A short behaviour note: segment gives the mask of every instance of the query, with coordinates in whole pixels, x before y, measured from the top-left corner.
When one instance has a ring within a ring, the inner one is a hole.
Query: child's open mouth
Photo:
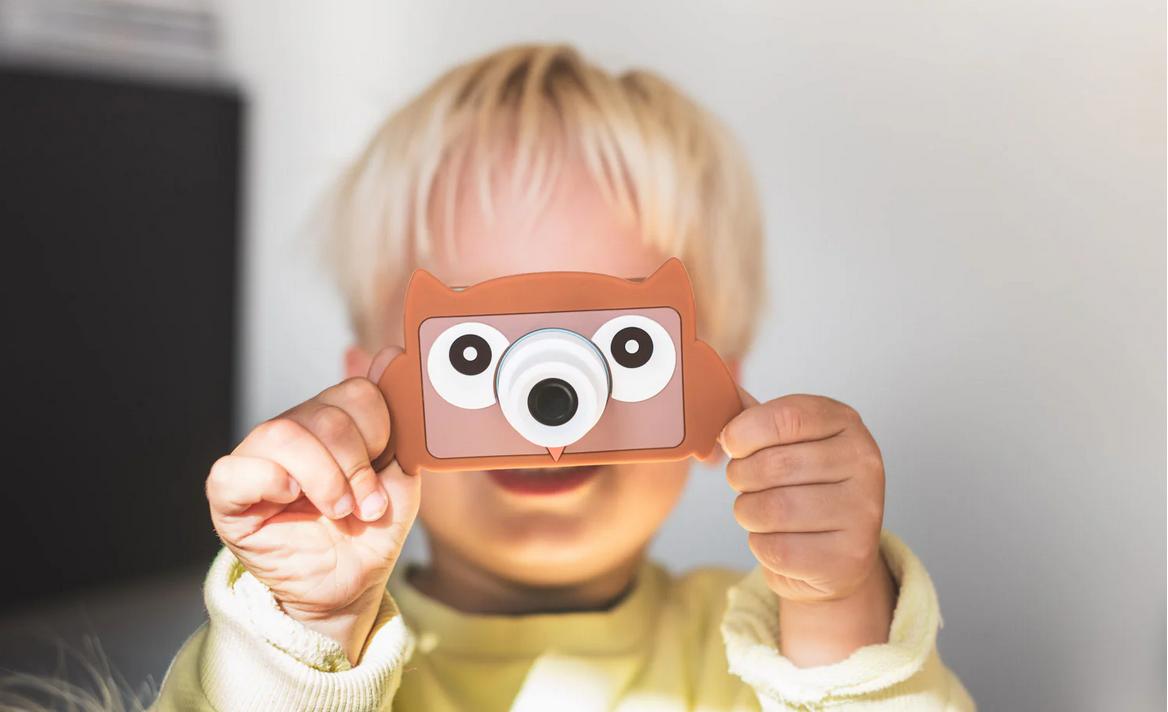
[[[583,486],[595,476],[601,468],[595,465],[591,466],[547,468],[490,470],[486,472],[494,482],[507,491],[518,494],[547,495],[564,493],[575,490]]]

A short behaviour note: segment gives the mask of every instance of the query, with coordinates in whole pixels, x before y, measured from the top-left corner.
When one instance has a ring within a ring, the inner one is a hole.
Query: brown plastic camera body
[[[634,281],[593,273],[547,272],[502,277],[460,290],[449,288],[423,269],[414,272],[407,289],[404,314],[405,350],[390,363],[378,384],[388,403],[393,428],[389,445],[376,464],[380,469],[394,456],[406,472],[528,468],[673,460],[712,455],[719,432],[742,408],[732,375],[714,350],[696,337],[694,297],[688,276],[679,259],[671,258],[646,280]]]

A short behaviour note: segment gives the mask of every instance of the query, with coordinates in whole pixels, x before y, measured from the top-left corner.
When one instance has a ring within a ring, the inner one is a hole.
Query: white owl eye
[[[494,378],[495,369],[500,358],[509,345],[509,341],[495,328],[479,322],[462,322],[444,330],[431,345],[427,359],[427,373],[431,384],[441,397],[454,406],[465,409],[481,409],[495,404]]]
[[[610,320],[600,327],[593,336],[592,340],[608,360],[612,375],[612,398],[625,402],[637,402],[646,400],[660,393],[672,379],[676,363],[676,349],[666,329],[650,318],[638,315],[624,315]]]

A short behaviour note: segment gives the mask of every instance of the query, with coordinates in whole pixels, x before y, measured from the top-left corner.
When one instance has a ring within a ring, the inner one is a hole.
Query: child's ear
[[[354,377],[364,377],[368,374],[372,361],[373,357],[367,350],[360,346],[354,345],[348,348],[345,352],[344,359],[344,370],[346,379]]]

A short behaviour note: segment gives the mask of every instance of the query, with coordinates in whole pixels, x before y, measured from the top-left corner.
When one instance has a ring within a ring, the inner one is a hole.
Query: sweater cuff
[[[885,530],[881,538],[881,553],[900,589],[887,643],[863,647],[841,662],[820,667],[798,668],[780,653],[780,632],[776,597],[766,584],[761,569],[757,569],[728,592],[728,606],[721,628],[731,672],[750,685],[764,702],[800,705],[832,706],[856,697],[881,691],[911,677],[922,668],[932,651],[941,621],[937,597],[931,581],[922,564],[902,541]]]
[[[412,652],[412,639],[388,591],[383,597],[377,619],[356,667],[350,665],[340,644],[300,624],[283,613],[270,590],[251,576],[226,548],[217,557],[207,576],[204,595],[211,622],[200,656],[200,681],[208,701],[218,710],[279,709],[330,712],[373,712],[387,708],[399,681],[402,666]]]

